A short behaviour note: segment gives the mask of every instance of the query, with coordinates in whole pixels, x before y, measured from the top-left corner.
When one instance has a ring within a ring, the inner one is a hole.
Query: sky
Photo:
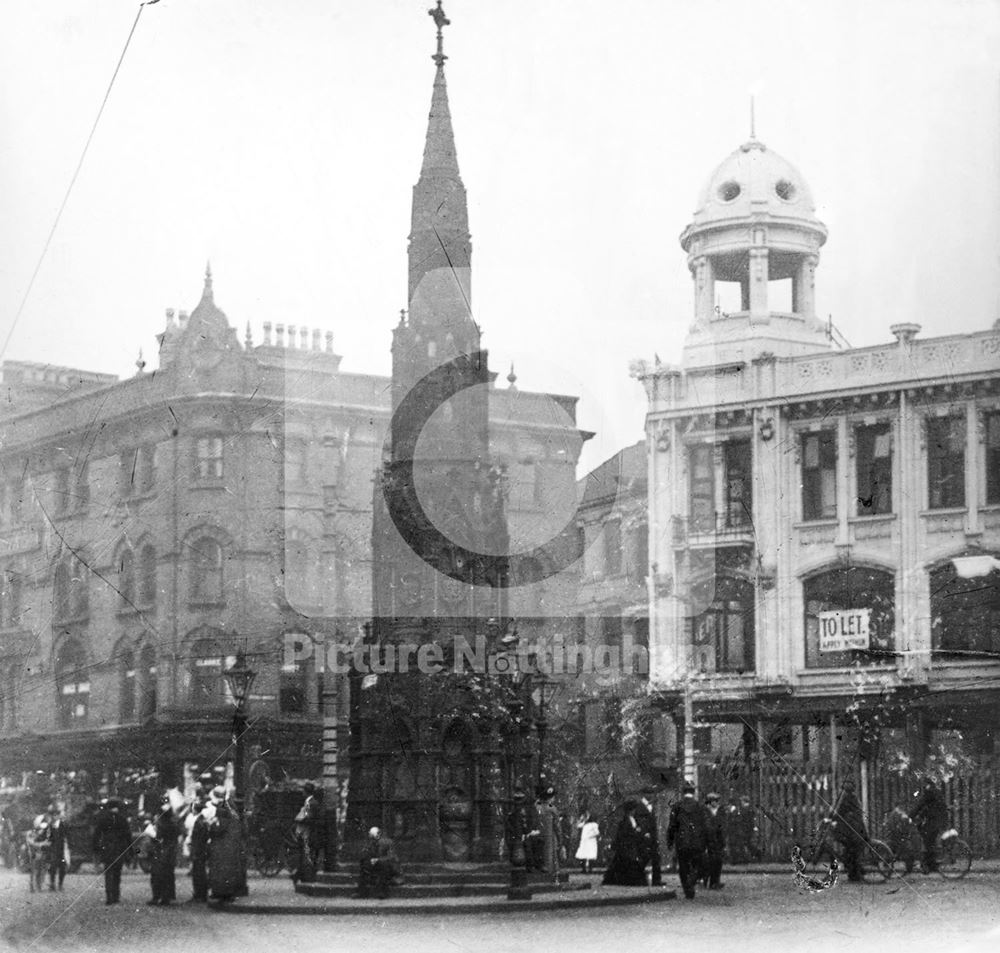
[[[472,302],[494,368],[504,377],[513,361],[520,388],[580,395],[578,424],[595,433],[582,462],[589,468],[642,436],[645,396],[627,369],[635,356],[677,362],[693,309],[692,283],[678,238],[711,171],[749,135],[749,98],[755,96],[757,137],[798,167],[830,232],[817,270],[817,306],[855,346],[888,342],[891,323],[916,320],[926,336],[986,329],[1000,316],[1000,7],[998,0],[537,0],[447,0],[446,67],[459,162],[469,197],[473,252]],[[344,371],[388,373],[390,332],[406,302],[406,248],[412,187],[418,176],[433,76],[434,29],[425,0],[163,0],[143,8],[129,0],[5,0],[0,57],[0,342],[6,340],[132,25],[134,32],[76,184],[3,356],[130,375],[140,347],[152,367],[166,308],[194,309],[211,259],[216,301],[242,333],[248,321],[258,342],[265,320],[332,330]]]

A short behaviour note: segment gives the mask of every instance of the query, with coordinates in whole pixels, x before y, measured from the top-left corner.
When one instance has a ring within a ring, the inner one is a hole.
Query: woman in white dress
[[[577,860],[581,862],[582,873],[588,874],[591,872],[591,864],[598,859],[598,842],[600,833],[599,826],[593,819],[592,814],[586,814],[577,825],[580,832],[580,841],[575,856]]]

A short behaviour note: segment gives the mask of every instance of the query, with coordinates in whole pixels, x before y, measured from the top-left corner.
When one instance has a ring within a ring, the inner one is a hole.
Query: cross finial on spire
[[[450,25],[450,21],[447,17],[442,7],[442,0],[437,0],[437,4],[435,8],[428,9],[428,13],[434,21],[437,28],[437,52],[431,57],[439,68],[443,67],[444,61],[448,58],[443,52],[443,35],[442,31],[444,26]]]

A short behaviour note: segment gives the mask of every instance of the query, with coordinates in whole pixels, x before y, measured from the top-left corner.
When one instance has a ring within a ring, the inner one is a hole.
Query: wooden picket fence
[[[701,796],[715,790],[721,795],[724,808],[737,803],[741,795],[748,795],[757,813],[763,859],[776,862],[786,861],[793,845],[807,846],[815,842],[820,823],[832,810],[841,786],[848,775],[853,779],[860,799],[862,792],[862,771],[856,766],[842,769],[835,775],[831,766],[741,762],[724,766],[703,765],[699,767],[698,785]],[[943,789],[951,814],[951,823],[971,846],[976,857],[1000,856],[1000,769],[982,768],[947,781]],[[920,778],[872,768],[867,778],[867,824],[871,836],[881,837],[887,816],[897,804],[908,810],[921,790]]]

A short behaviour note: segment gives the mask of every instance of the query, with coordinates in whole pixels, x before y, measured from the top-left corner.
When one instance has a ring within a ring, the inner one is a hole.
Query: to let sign
[[[821,653],[851,650],[868,650],[870,642],[869,630],[870,622],[870,608],[857,609],[822,611],[818,613],[819,629],[819,649]]]

